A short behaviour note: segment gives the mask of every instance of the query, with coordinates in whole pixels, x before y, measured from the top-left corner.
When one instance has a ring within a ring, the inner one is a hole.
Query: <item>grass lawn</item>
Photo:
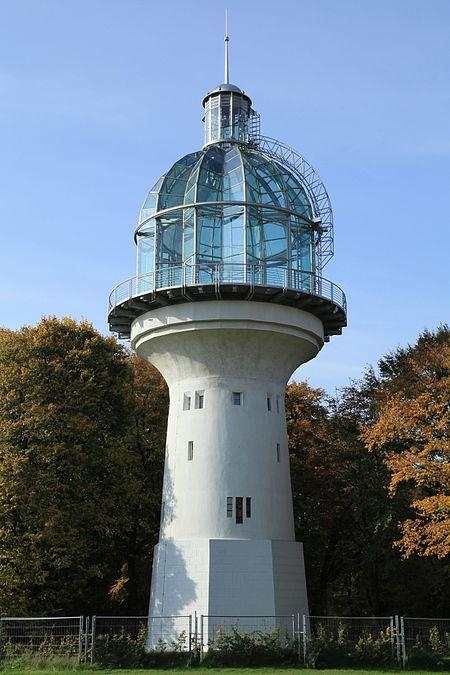
[[[83,672],[102,675],[168,675],[180,673],[191,673],[191,675],[212,675],[220,673],[226,675],[324,675],[398,675],[402,672],[409,672],[413,675],[449,675],[449,671],[421,671],[417,670],[411,671],[389,670],[325,669],[321,670],[286,668],[275,669],[270,667],[260,668],[184,668],[168,670],[152,669],[153,670],[139,669],[134,670],[114,669],[105,670],[85,668],[75,670],[41,670],[6,668],[2,671],[2,675],[56,675],[81,675]]]

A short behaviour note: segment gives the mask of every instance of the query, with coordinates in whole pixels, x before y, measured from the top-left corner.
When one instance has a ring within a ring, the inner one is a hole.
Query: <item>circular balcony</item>
[[[185,264],[161,268],[156,271],[131,278],[118,285],[109,296],[108,318],[111,331],[115,332],[123,339],[129,339],[132,320],[144,313],[162,306],[207,300],[243,300],[283,304],[307,311],[320,318],[324,326],[325,337],[341,334],[342,327],[346,326],[346,298],[342,289],[330,281],[317,276],[310,272],[251,264],[221,263],[215,264],[211,263]]]

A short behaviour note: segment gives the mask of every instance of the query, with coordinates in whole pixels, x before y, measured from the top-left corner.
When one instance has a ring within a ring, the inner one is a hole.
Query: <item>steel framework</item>
[[[260,135],[252,135],[251,140],[255,147],[290,169],[300,181],[310,198],[314,213],[316,238],[315,243],[318,255],[316,260],[317,272],[320,277],[322,270],[332,257],[334,253],[333,218],[331,203],[325,187],[319,175],[308,161],[291,147],[273,138]]]

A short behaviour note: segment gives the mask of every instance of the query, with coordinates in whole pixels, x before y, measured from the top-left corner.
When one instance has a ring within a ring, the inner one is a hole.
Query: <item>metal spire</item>
[[[228,11],[226,8],[225,13],[225,35],[224,39],[225,43],[225,53],[224,76],[224,83],[229,85],[229,72],[228,49],[229,38],[228,33]]]

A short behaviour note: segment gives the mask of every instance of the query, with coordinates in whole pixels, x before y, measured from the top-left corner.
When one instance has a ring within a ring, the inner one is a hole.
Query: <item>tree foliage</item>
[[[415,517],[404,520],[401,525],[402,537],[397,543],[406,558],[414,553],[442,558],[450,554],[450,330],[444,325],[434,333],[424,332],[413,347],[398,350],[380,361],[382,380],[376,395],[376,415],[373,423],[363,430],[362,437],[368,449],[374,451],[381,448],[390,472],[390,490],[392,494],[397,492],[400,484],[408,482],[412,485],[411,496]]]
[[[145,433],[136,427],[136,419],[150,419],[141,400],[145,377],[139,374],[124,349],[112,338],[103,338],[86,321],[79,324],[70,319],[47,318],[35,327],[14,331],[0,330],[0,614],[19,614],[96,611],[108,609],[108,590],[126,568],[130,570],[130,586],[137,586],[136,547],[143,546],[142,541],[158,511],[155,499],[146,498],[148,482],[159,480],[161,459],[155,459],[158,434],[152,434],[151,448],[146,447]],[[145,543],[147,559],[152,542],[151,535]]]

